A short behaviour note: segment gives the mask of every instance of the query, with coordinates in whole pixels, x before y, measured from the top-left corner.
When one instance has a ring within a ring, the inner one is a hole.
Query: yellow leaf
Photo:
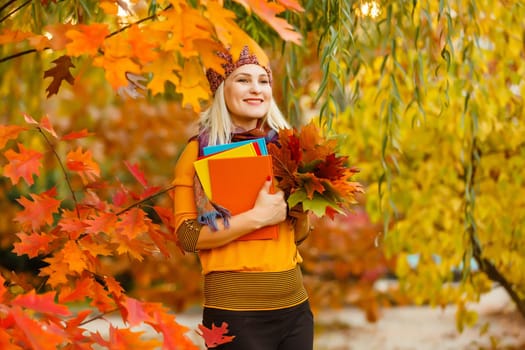
[[[205,100],[209,99],[209,92],[208,83],[201,66],[197,59],[195,58],[186,61],[182,75],[182,79],[180,85],[177,86],[177,91],[183,95],[183,106],[191,105],[196,112],[200,110],[200,99]]]
[[[17,30],[15,31],[7,29],[4,29],[0,34],[0,45],[1,45],[20,42],[34,35],[33,33],[27,32],[22,32]]]
[[[116,0],[101,0],[99,4],[100,8],[104,11],[104,13],[111,15],[117,15],[118,13],[118,5]]]
[[[153,74],[153,79],[149,82],[148,87],[151,91],[153,95],[164,92],[164,83],[167,81],[171,81],[174,85],[178,86],[180,79],[176,73],[182,71],[181,67],[177,64],[175,56],[172,52],[163,52],[159,54],[159,58],[146,66],[145,66],[144,70]]]

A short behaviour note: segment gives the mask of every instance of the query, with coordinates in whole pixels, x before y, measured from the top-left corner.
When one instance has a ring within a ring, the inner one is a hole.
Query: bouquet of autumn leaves
[[[352,176],[359,171],[357,168],[348,166],[348,157],[337,155],[338,142],[334,139],[327,139],[321,135],[319,129],[311,122],[299,130],[295,129],[280,129],[278,143],[269,143],[268,152],[272,156],[274,175],[278,181],[278,186],[285,194],[289,208],[293,208],[298,205],[302,205],[302,211],[311,210],[318,218],[326,215],[333,218],[336,213],[343,213],[349,211],[351,205],[356,203],[356,194],[365,192],[358,182],[351,181]]]

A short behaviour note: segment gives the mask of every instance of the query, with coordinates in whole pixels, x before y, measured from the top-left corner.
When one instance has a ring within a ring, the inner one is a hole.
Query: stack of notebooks
[[[204,156],[194,162],[194,166],[205,193],[210,200],[228,209],[233,216],[252,208],[259,192],[268,176],[273,176],[272,158],[268,154],[264,138],[204,147],[203,152]],[[241,237],[237,240],[276,239],[278,235],[278,225],[264,227]]]

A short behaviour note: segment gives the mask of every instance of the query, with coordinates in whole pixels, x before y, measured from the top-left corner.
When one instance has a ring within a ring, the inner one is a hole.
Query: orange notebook
[[[259,192],[261,188],[269,175],[273,177],[272,156],[252,156],[249,157],[210,159],[208,163],[210,175],[211,189],[213,201],[227,208],[233,215],[243,212],[252,208]],[[273,225],[264,227],[238,238],[238,240],[271,239],[276,239],[278,236],[278,225]],[[271,190],[273,193],[273,186]]]

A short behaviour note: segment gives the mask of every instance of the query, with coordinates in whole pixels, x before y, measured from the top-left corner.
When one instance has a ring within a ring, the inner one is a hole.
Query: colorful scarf
[[[194,184],[194,192],[197,210],[198,212],[198,222],[202,224],[207,225],[214,231],[218,231],[217,219],[223,219],[224,227],[229,228],[229,221],[231,214],[228,209],[223,207],[212,201],[205,194],[197,175],[195,175]],[[259,127],[248,131],[233,133],[231,139],[231,143],[235,142],[265,137],[266,143],[275,142],[278,136],[277,132],[271,129],[267,130],[266,131]],[[201,133],[196,137],[199,143],[199,157],[203,156],[203,148],[208,145],[208,137],[206,133]]]

